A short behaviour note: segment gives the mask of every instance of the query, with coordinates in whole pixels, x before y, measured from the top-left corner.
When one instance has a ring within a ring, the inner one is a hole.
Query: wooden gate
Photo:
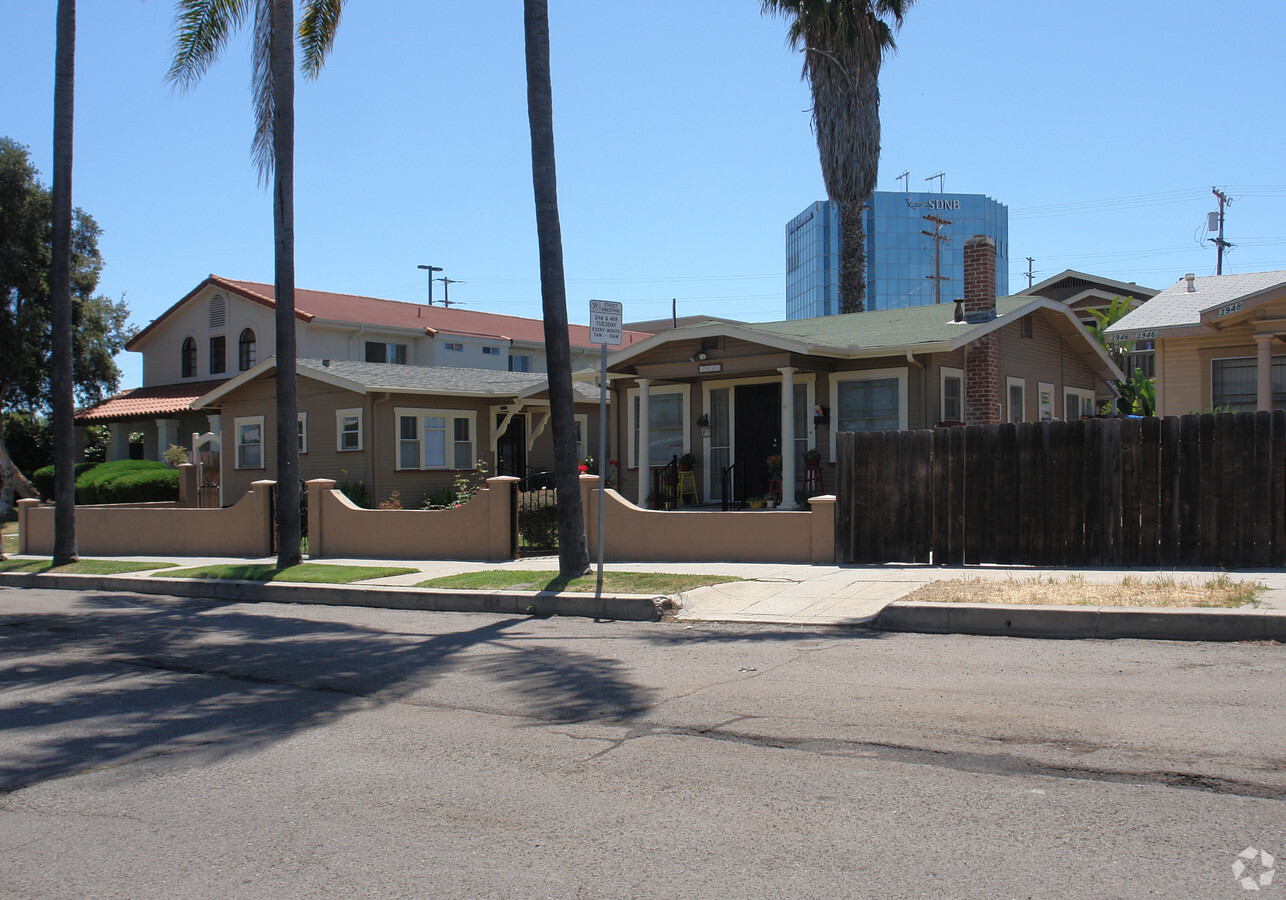
[[[837,482],[836,559],[844,563],[908,562],[959,565],[985,563],[1054,566],[1185,566],[1262,567],[1286,565],[1286,411],[1139,419],[1135,418],[940,428],[931,431],[844,433],[837,436]]]

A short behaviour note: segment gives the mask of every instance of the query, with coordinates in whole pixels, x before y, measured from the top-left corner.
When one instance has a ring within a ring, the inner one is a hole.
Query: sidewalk
[[[1038,576],[1064,581],[1074,575],[1091,582],[1118,583],[1127,575],[1147,579],[1167,574],[1203,582],[1217,573],[1206,570],[1041,569],[1014,567],[936,567],[904,565],[841,567],[831,564],[663,563],[608,563],[604,570],[732,575],[745,579],[692,590],[673,598],[682,606],[673,617],[684,622],[751,623],[804,626],[853,626],[871,624],[886,606],[934,580],[970,578],[1025,580]],[[454,561],[325,559],[326,563],[413,567],[416,572],[343,586],[271,584],[272,593],[293,602],[358,603],[361,592],[401,595],[399,599],[431,592],[408,589],[427,578],[491,569],[557,570],[556,557],[536,557],[497,563]],[[1227,572],[1231,579],[1263,581],[1269,588],[1261,597],[1260,610],[1286,610],[1286,570]],[[443,591],[455,599],[467,595],[486,607],[477,595],[492,596],[492,607],[525,609],[528,593]],[[147,560],[176,563],[183,568],[218,564],[275,563],[273,558],[259,560],[148,556]],[[147,571],[111,576],[113,586],[144,581],[156,587],[180,581],[153,577]],[[184,579],[187,595],[205,590],[212,596],[235,599],[235,591],[214,589],[215,582],[195,582]],[[559,596],[576,602],[565,608],[590,608],[593,595],[567,594]],[[88,586],[106,576],[56,576]],[[19,583],[20,576],[0,575],[0,585]],[[361,605],[383,605],[374,596]],[[443,608],[440,602],[424,608]],[[1029,607],[1033,615],[1042,608]]]

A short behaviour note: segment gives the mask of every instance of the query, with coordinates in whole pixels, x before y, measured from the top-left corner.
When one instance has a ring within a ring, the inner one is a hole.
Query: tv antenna
[[[945,171],[940,171],[924,179],[927,182],[931,181],[935,178],[939,180],[939,190],[940,194],[944,192],[944,187]]]
[[[899,180],[903,182],[904,186],[904,192],[909,192],[909,170],[905,170],[894,179]]]

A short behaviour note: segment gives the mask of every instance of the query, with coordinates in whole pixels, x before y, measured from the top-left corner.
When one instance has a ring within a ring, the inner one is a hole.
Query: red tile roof
[[[305,321],[318,319],[379,326],[422,329],[428,334],[442,333],[511,340],[532,344],[544,344],[543,320],[446,307],[425,305],[360,296],[295,288],[296,317]],[[127,346],[127,350],[207,284],[218,285],[244,298],[270,308],[274,306],[275,290],[273,285],[228,279],[213,275],[146,327]],[[570,339],[572,347],[591,348],[588,325],[569,325]],[[622,345],[614,345],[616,349],[636,343],[651,335],[645,332],[624,331]]]
[[[192,402],[224,383],[228,379],[217,379],[205,381],[137,388],[121,392],[95,405],[75,412],[75,422],[88,423],[160,416],[189,411]]]

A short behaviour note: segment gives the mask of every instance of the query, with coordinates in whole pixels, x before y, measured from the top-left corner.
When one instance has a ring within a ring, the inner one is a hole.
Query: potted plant
[[[691,451],[684,453],[677,458],[677,468],[681,471],[691,471],[695,465],[696,457]]]
[[[806,466],[816,466],[820,464],[821,458],[821,451],[815,448],[811,448],[804,450],[802,455]]]
[[[783,459],[781,454],[769,456],[766,460],[770,476],[775,477],[780,477],[782,473]]]
[[[765,498],[761,496],[747,498],[747,505],[752,509],[763,509],[765,506]]]

